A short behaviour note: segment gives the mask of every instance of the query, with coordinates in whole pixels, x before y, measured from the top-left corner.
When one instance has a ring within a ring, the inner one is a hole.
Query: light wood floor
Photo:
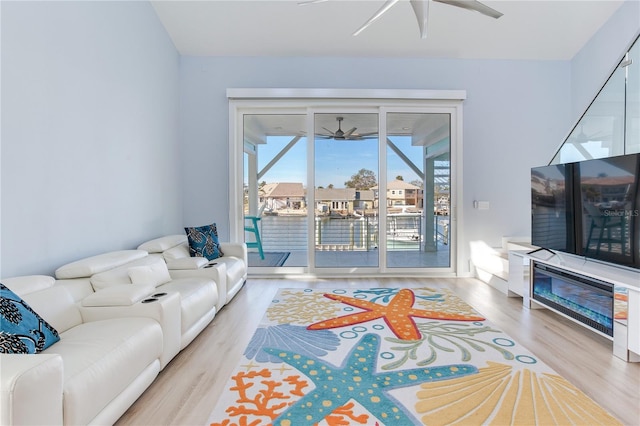
[[[533,310],[523,309],[521,298],[509,298],[478,280],[469,278],[455,279],[433,279],[404,278],[300,280],[290,279],[250,279],[232,302],[220,311],[209,326],[163,370],[152,385],[120,419],[117,425],[205,425],[219,395],[277,289],[282,288],[349,288],[442,286],[451,288],[464,300],[494,324],[527,348],[557,372],[583,391],[626,425],[635,426],[640,425],[640,363],[626,363],[613,356],[611,341],[544,309]]]

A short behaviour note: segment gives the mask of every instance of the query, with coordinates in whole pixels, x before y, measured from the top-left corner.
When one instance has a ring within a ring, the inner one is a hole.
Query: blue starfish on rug
[[[414,424],[419,423],[392,397],[385,392],[392,389],[411,386],[422,383],[443,380],[477,373],[478,369],[471,365],[461,364],[390,372],[376,373],[376,361],[380,343],[380,337],[374,334],[367,334],[356,344],[341,367],[335,367],[317,358],[304,356],[294,352],[270,348],[262,349],[270,354],[275,356],[304,373],[317,387],[292,405],[274,420],[273,425],[313,425],[324,419],[329,414],[352,399],[360,404],[378,419],[393,424]]]

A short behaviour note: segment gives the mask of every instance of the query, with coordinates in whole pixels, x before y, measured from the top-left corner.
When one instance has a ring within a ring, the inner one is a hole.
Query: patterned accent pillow
[[[60,340],[58,332],[35,312],[25,301],[4,285],[0,283],[0,353],[27,354],[39,353]]]
[[[185,227],[185,231],[187,235],[189,247],[189,252],[192,257],[204,257],[211,261],[224,255],[221,249],[218,237],[216,224],[214,223],[210,225],[198,227]]]

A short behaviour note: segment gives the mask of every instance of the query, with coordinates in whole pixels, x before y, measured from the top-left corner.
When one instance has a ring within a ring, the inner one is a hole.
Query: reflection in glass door
[[[429,113],[388,113],[386,117],[387,136],[386,143],[386,174],[387,178],[386,191],[386,259],[388,268],[447,268],[451,265],[450,252],[450,115]]]
[[[250,268],[304,267],[308,265],[306,181],[307,177],[306,164],[307,151],[304,131],[306,120],[305,115],[280,114],[246,114],[243,121],[244,157],[244,165],[243,202],[245,241],[248,247]]]
[[[314,117],[314,160],[315,181],[314,230],[315,268],[379,267],[378,234],[378,207],[375,193],[377,189],[379,172],[378,161],[379,144],[378,131],[378,114],[372,113],[316,113]]]

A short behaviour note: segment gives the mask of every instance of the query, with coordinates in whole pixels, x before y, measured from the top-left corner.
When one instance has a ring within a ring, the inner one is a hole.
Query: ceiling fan
[[[377,137],[377,132],[362,133],[362,134],[354,132],[358,129],[354,127],[344,132],[341,128],[341,122],[345,119],[341,115],[335,118],[338,122],[338,128],[335,132],[325,127],[321,127],[330,134],[318,133],[320,134],[315,134],[317,138],[323,139],[346,140],[355,140],[372,139]]]
[[[470,10],[475,11],[496,19],[502,16],[503,14],[491,8],[476,0],[410,0],[413,9],[417,19],[421,38],[424,39],[427,37],[427,32],[428,10],[429,2],[433,1]],[[359,28],[352,34],[356,36],[378,19],[392,7],[401,0],[387,0],[379,10]],[[324,2],[329,0],[305,0],[298,3],[300,5],[304,5]]]
[[[569,142],[576,144],[581,144],[593,141],[601,141],[608,140],[612,135],[608,134],[604,134],[603,130],[589,135],[585,133],[583,124],[580,125],[580,130],[576,135],[574,130],[568,139],[568,143]]]

